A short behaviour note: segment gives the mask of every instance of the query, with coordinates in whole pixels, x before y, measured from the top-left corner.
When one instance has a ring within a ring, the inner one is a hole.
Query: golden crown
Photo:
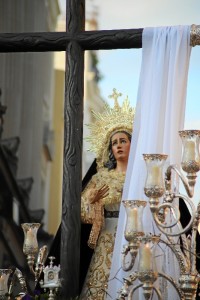
[[[117,93],[116,89],[113,89],[113,94],[108,97],[114,99],[114,106],[112,109],[109,104],[105,102],[104,105],[104,113],[97,113],[92,110],[93,117],[94,115],[95,122],[87,125],[90,129],[90,136],[86,137],[86,140],[91,144],[89,150],[96,154],[97,163],[98,167],[103,167],[104,163],[108,160],[108,147],[110,142],[110,138],[113,133],[119,131],[125,131],[132,134],[135,111],[135,109],[131,107],[127,96],[120,107],[118,100],[119,96],[123,96],[121,93]]]

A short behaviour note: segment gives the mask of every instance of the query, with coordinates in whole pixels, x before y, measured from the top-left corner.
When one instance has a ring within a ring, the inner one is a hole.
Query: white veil
[[[190,45],[190,26],[174,26],[170,27],[146,28],[143,32],[142,43],[143,47],[142,52],[142,62],[134,126],[134,131],[132,140],[129,160],[122,199],[147,199],[144,195],[143,190],[146,174],[146,168],[142,156],[143,153],[163,153],[168,154],[169,159],[168,163],[179,164],[181,152],[181,141],[177,132],[183,129],[184,123],[187,82],[188,71],[191,48]],[[118,290],[122,287],[122,278],[127,277],[127,273],[122,271],[120,258],[123,245],[127,243],[124,238],[124,230],[126,219],[124,206],[121,205],[115,244],[108,288],[108,294],[107,299],[116,299]],[[144,225],[144,231],[151,231],[152,227],[152,223],[149,208],[145,208]]]

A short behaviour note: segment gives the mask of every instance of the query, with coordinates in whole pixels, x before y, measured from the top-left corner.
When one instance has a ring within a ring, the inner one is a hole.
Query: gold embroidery
[[[101,236],[98,241],[98,245],[96,249],[95,254],[92,259],[89,271],[88,272],[86,283],[80,299],[85,300],[101,300],[105,299],[110,268],[111,266],[111,262],[114,244],[114,233],[109,233],[107,232]],[[115,229],[116,231],[116,226]]]
[[[81,216],[82,222],[87,223],[92,223],[92,222],[94,218],[94,204],[90,203],[94,196],[96,190],[100,188],[104,185],[108,185],[109,189],[109,193],[107,197],[103,198],[102,203],[105,205],[119,203],[121,200],[122,188],[124,181],[125,177],[125,173],[121,173],[117,172],[114,170],[108,171],[108,169],[104,168],[100,169],[98,173],[94,175],[82,194],[81,212]]]
[[[100,229],[101,232],[95,250],[88,272],[82,293],[80,299],[85,300],[101,300],[105,299],[111,264],[112,255],[114,244],[116,230],[118,218],[113,218],[108,225],[106,222],[105,229],[103,228]],[[82,197],[82,213],[84,212],[85,216],[87,215],[86,211],[93,212],[93,221],[94,219],[94,204],[90,204],[85,195],[91,195],[89,190],[94,188],[98,189],[105,184],[109,186],[109,195],[102,199],[103,206],[108,210],[116,210],[116,205],[118,206],[121,200],[122,189],[124,182],[125,177],[125,173],[119,173],[114,170],[108,171],[105,167],[92,177],[90,182],[84,191]],[[83,214],[82,219],[83,221]]]
[[[102,203],[97,202],[95,203],[94,204],[94,219],[92,228],[90,234],[88,242],[88,246],[93,249],[96,247],[97,240],[100,232],[104,223],[104,209]]]
[[[125,173],[120,173],[113,170],[109,171],[105,168],[103,168],[98,171],[98,173],[94,175],[86,188],[82,193],[81,208],[81,219],[83,223],[88,223],[93,224],[91,232],[88,243],[89,247],[94,248],[96,247],[96,243],[99,235],[104,223],[103,221],[104,219],[104,207],[114,204],[120,203],[121,199],[122,190],[123,182],[124,184]],[[90,203],[95,195],[95,191],[96,191],[104,185],[107,185],[109,188],[109,193],[106,197],[101,200],[101,203],[96,203],[92,204]]]

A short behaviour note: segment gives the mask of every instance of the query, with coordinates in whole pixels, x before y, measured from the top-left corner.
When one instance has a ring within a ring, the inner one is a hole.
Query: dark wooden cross
[[[63,183],[62,215],[61,230],[61,278],[63,278],[62,285],[62,299],[66,300],[78,295],[79,279],[79,267],[80,235],[80,210],[81,188],[82,143],[83,119],[83,100],[84,92],[83,88],[84,76],[84,51],[86,50],[142,48],[142,33],[143,29],[113,30],[89,31],[84,31],[85,21],[85,0],[66,0],[66,32],[20,33],[16,34],[10,33],[0,34],[0,53],[15,52],[34,52],[57,51],[66,51],[66,74],[65,83],[64,134],[64,150]]]

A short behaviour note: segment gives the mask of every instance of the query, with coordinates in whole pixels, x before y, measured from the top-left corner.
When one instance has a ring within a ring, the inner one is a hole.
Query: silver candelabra
[[[59,275],[60,271],[60,266],[53,265],[54,257],[49,257],[50,261],[50,264],[46,266],[44,265],[46,261],[48,252],[46,244],[39,249],[38,244],[37,237],[37,233],[41,223],[24,223],[21,224],[24,234],[23,251],[27,258],[27,261],[30,272],[34,275],[35,287],[43,273],[45,279],[41,279],[39,283],[41,288],[48,293],[48,300],[52,300],[57,299],[57,293],[61,286]],[[27,288],[26,279],[20,270],[16,268],[14,273],[12,269],[0,269],[0,300],[7,300],[12,299],[13,287],[14,279],[16,276],[20,284],[21,290],[19,294],[21,298],[28,293]]]
[[[123,201],[126,211],[127,218],[124,236],[128,243],[123,247],[122,254],[122,269],[130,274],[124,280],[118,299],[134,299],[135,291],[142,288],[145,299],[151,299],[153,291],[157,294],[158,299],[162,299],[162,294],[158,285],[155,284],[158,278],[162,278],[171,283],[176,290],[180,299],[185,300],[194,300],[196,297],[197,290],[200,279],[200,275],[196,268],[197,253],[196,248],[196,240],[200,217],[200,202],[196,208],[192,200],[197,174],[200,169],[200,161],[199,148],[200,130],[186,130],[179,132],[183,146],[181,165],[181,170],[175,165],[171,165],[166,169],[164,177],[163,167],[167,158],[166,154],[144,154],[143,157],[146,163],[147,173],[144,192],[148,199],[150,210],[155,224],[158,230],[158,234],[145,233],[143,230],[142,218],[147,201],[135,200],[127,200]],[[158,271],[156,266],[155,257],[155,250],[160,243],[163,243],[172,250],[176,258],[180,271],[178,278],[174,278],[167,274]],[[180,213],[176,200],[181,198],[185,202],[191,214],[191,218],[187,225],[183,228],[180,219]],[[175,175],[182,181],[186,194],[186,196],[174,191],[172,184],[172,176]],[[177,237],[181,238],[182,244],[179,239],[177,243]],[[185,234],[190,230],[190,235]],[[185,177],[182,171],[187,173]]]

